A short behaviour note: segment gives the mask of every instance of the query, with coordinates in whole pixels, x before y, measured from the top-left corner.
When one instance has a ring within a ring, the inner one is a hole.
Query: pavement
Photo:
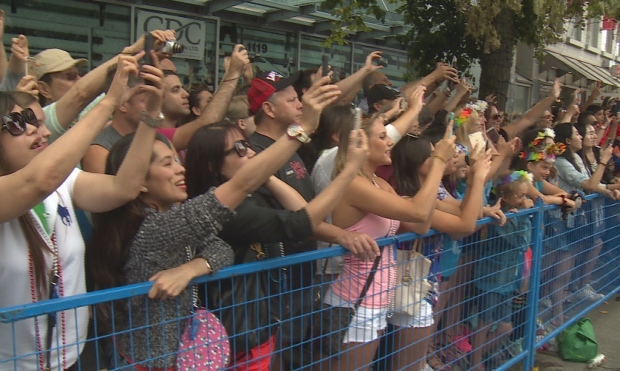
[[[620,371],[620,293],[617,293],[608,300],[593,310],[588,313],[585,317],[590,318],[594,328],[596,339],[599,345],[599,353],[606,355],[606,362],[601,366],[593,370],[611,370]],[[535,366],[540,371],[579,371],[588,370],[587,364],[563,361],[556,353],[538,352],[535,359]],[[521,366],[519,365],[510,369],[510,371],[521,371]]]

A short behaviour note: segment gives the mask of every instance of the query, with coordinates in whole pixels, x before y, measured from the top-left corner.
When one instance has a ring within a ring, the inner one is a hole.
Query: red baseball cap
[[[286,78],[274,70],[268,72],[263,72],[252,80],[248,93],[248,100],[252,114],[255,114],[260,108],[262,104],[266,101],[276,92],[284,89],[294,84],[301,76],[300,72],[297,72]]]

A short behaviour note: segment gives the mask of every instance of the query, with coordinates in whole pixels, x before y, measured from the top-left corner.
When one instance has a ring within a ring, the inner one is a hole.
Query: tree
[[[577,0],[408,0],[403,3],[398,0],[387,0],[392,4],[399,4],[398,12],[403,14],[405,23],[413,27],[400,41],[408,51],[410,64],[419,76],[430,72],[439,60],[449,61],[457,56],[459,70],[465,70],[476,60],[481,66],[480,95],[497,94],[500,108],[505,108],[515,47],[518,42],[523,42],[540,50],[546,45],[560,41],[563,34],[566,20],[572,20],[581,26],[585,25],[585,20],[605,15],[620,19],[620,0],[592,0],[588,2]],[[384,22],[386,13],[382,1],[372,0],[326,0],[322,4],[322,9],[332,9],[332,13],[339,19],[335,21],[332,34],[328,41],[342,43],[348,35],[368,30],[364,21],[369,16]]]

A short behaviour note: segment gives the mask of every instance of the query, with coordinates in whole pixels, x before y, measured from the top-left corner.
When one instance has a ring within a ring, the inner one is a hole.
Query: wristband
[[[209,271],[208,274],[213,274],[214,272],[208,260],[204,258],[206,266]]]
[[[607,165],[608,164],[601,162],[599,162],[597,163],[605,168]]]
[[[445,165],[447,165],[447,161],[445,159],[438,155],[434,155],[433,158],[435,158],[439,160]]]

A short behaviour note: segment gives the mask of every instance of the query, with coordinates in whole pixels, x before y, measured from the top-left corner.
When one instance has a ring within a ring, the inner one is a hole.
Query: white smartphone
[[[354,130],[357,130],[361,128],[362,114],[362,110],[359,108],[355,108],[354,117]]]
[[[486,142],[485,140],[482,132],[474,132],[476,133],[469,134],[469,138],[472,148],[470,148],[470,151],[472,151],[476,148],[480,148],[484,151],[486,148]]]

